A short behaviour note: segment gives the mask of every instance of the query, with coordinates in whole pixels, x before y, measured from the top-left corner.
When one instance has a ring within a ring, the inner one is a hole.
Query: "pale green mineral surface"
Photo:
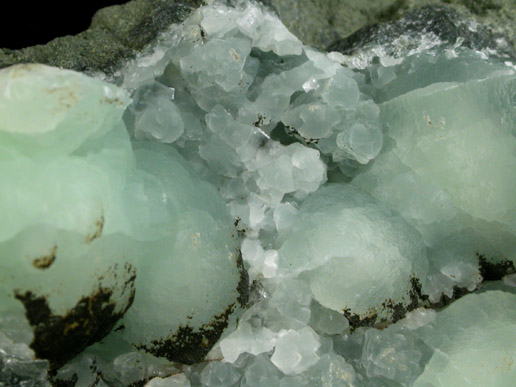
[[[499,291],[490,291],[480,294],[468,295],[457,301],[445,310],[437,314],[435,322],[421,329],[421,340],[435,351],[421,376],[415,381],[414,386],[447,386],[472,385],[495,386],[509,386],[513,384],[516,377],[516,348],[512,343],[516,333],[516,295]]]
[[[515,60],[496,50],[507,43],[492,39],[475,21],[463,20],[441,32],[430,8],[381,29],[355,47],[348,40],[334,46],[342,52],[322,52],[304,45],[269,10],[251,1],[208,2],[180,24],[175,24],[111,76],[97,73],[99,79],[40,65],[22,65],[0,70],[0,385],[99,385],[296,387],[301,386],[510,386],[514,384],[515,326],[516,201]],[[450,21],[460,17],[439,7],[439,15]],[[247,274],[252,281],[251,302],[247,304]],[[489,291],[480,291],[486,280],[498,280]]]
[[[428,269],[425,250],[422,239],[418,233],[400,217],[384,208],[366,193],[346,184],[328,184],[309,197],[300,208],[295,226],[278,234],[279,254],[279,267],[282,272],[299,275],[309,282],[314,298],[327,308],[359,316],[360,320],[370,319],[371,323],[385,319],[392,320],[397,308],[408,308],[414,299],[413,281],[425,281]]]
[[[25,316],[34,330],[31,346],[37,355],[59,365],[106,335],[123,315],[118,335],[131,346],[159,356],[188,363],[200,360],[227,325],[229,317],[245,297],[245,283],[240,289],[241,273],[237,233],[229,214],[215,187],[202,180],[174,149],[157,144],[136,141],[132,143],[121,119],[130,99],[124,90],[77,73],[39,65],[19,65],[0,71],[2,156],[0,166],[1,185],[0,201],[3,218],[0,249],[1,312]]]

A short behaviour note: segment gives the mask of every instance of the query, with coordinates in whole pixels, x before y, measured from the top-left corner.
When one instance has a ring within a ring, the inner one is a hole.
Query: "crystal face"
[[[296,224],[285,232],[279,233],[279,267],[283,272],[301,276],[309,282],[314,298],[321,304],[327,308],[359,316],[360,320],[369,319],[378,320],[385,319],[392,320],[397,308],[407,308],[413,301],[413,281],[426,278],[428,267],[424,245],[420,235],[399,216],[383,209],[374,199],[365,193],[347,184],[328,184],[304,201],[298,213]]]
[[[414,386],[419,386],[453,384],[462,384],[466,381],[487,385],[508,386],[513,382],[516,371],[514,364],[516,353],[515,347],[506,343],[514,336],[516,328],[515,324],[516,318],[515,308],[516,304],[516,295],[498,291],[489,291],[478,295],[469,295],[459,300],[447,309],[437,314],[436,321],[430,325],[422,328],[421,338],[428,345],[434,349],[434,353],[421,376],[416,380]]]
[[[267,9],[253,2],[237,1],[232,6],[211,0],[180,23],[173,25],[111,77],[100,73],[95,77],[41,65],[18,65],[0,71],[0,385],[219,386],[383,386],[510,385],[514,377],[514,325],[516,238],[514,187],[516,158],[514,94],[516,90],[514,64],[495,50],[444,37],[420,26],[434,26],[431,13],[424,11],[417,23],[407,18],[410,28],[385,29],[379,44],[364,42],[356,53],[322,52],[304,45]],[[481,28],[464,19],[467,36]]]

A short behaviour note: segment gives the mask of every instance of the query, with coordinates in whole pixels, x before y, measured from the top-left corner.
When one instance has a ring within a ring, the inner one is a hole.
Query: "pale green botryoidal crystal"
[[[293,227],[279,233],[277,242],[279,249],[279,269],[281,275],[298,275],[309,282],[315,299],[325,307],[345,313],[350,317],[358,317],[361,321],[369,318],[370,322],[396,319],[401,310],[407,310],[416,305],[416,296],[414,286],[419,281],[424,281],[427,273],[426,252],[420,235],[399,216],[383,207],[368,194],[348,184],[328,184],[310,196],[301,206]]]
[[[34,334],[26,339],[38,358],[49,359],[53,367],[61,365],[83,349],[106,336],[129,308],[123,322],[125,329],[119,333],[126,343],[155,355],[179,361],[191,362],[201,360],[224,329],[231,314],[242,300],[238,287],[242,282],[233,222],[215,188],[200,179],[175,150],[165,144],[131,143],[121,117],[130,100],[126,92],[114,86],[78,73],[37,65],[19,65],[0,71],[0,214],[0,313],[18,319],[20,326],[31,326]],[[198,331],[209,326],[212,330],[209,339]],[[181,328],[189,330],[189,337],[181,336]]]
[[[426,291],[435,298],[436,288],[442,288],[445,281],[451,286],[467,287],[473,291],[475,284],[474,275],[459,275],[467,266],[478,267],[478,256],[491,260],[507,260],[516,262],[516,226],[514,193],[516,189],[516,151],[514,94],[516,90],[516,77],[506,72],[502,75],[463,83],[438,83],[404,94],[381,105],[381,117],[385,125],[386,145],[369,170],[356,177],[353,182],[396,210],[418,230],[431,250],[429,259],[444,275],[440,282]]]
[[[424,342],[434,350],[433,354],[423,373],[414,383],[415,387],[432,386],[468,386],[472,385],[504,387],[513,386],[516,379],[516,348],[513,341],[516,336],[516,294],[497,291],[489,291],[484,293],[468,295],[455,302],[443,311],[437,313],[436,321],[431,324],[420,329],[421,337]]]

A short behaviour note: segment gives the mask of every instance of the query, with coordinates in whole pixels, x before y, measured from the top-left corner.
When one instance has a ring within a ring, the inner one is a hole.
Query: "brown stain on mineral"
[[[93,233],[86,236],[86,243],[90,243],[96,239],[100,238],[102,234],[105,222],[105,219],[103,213],[102,213],[98,219],[96,221],[94,227],[94,231]]]
[[[115,311],[117,304],[113,297],[113,289],[105,288],[101,286],[91,294],[80,299],[76,304],[63,315],[56,315],[51,310],[46,296],[36,294],[31,291],[14,290],[14,297],[21,302],[25,308],[26,317],[34,332],[34,337],[30,346],[34,351],[38,359],[48,359],[51,369],[56,370],[83,350],[88,346],[101,340],[108,334],[133,303],[135,292],[134,284],[136,277],[134,269],[128,265],[127,270],[128,279],[125,283],[122,293],[127,295],[128,302],[121,311]]]
[[[105,104],[118,106],[120,107],[124,107],[125,105],[124,101],[121,99],[116,97],[112,98],[108,97],[105,97],[102,102],[106,103]]]
[[[235,61],[239,62],[241,61],[241,57],[240,56],[234,49],[230,49],[229,51],[230,55],[234,58]]]
[[[191,326],[180,326],[175,333],[168,337],[161,339],[151,341],[150,345],[143,344],[136,346],[137,349],[145,351],[157,357],[165,358],[170,361],[179,362],[185,364],[194,364],[202,361],[208,353],[211,348],[215,345],[228,325],[229,319],[235,308],[235,303],[228,306],[222,313],[213,317],[210,323],[204,324],[199,328],[194,330]]]
[[[407,295],[410,301],[409,303],[395,302],[390,298],[385,300],[378,309],[372,308],[365,313],[361,315],[354,313],[348,308],[342,310],[343,314],[349,322],[351,330],[352,331],[360,327],[374,327],[378,329],[382,329],[400,320],[405,317],[407,313],[415,309],[419,306],[422,299],[421,294],[421,285],[419,280],[413,273],[410,279],[410,286]],[[378,311],[389,312],[390,318],[379,318]]]
[[[36,269],[45,270],[51,267],[54,262],[55,262],[56,258],[57,249],[57,245],[51,249],[51,250],[49,254],[36,258],[32,261],[32,264]]]

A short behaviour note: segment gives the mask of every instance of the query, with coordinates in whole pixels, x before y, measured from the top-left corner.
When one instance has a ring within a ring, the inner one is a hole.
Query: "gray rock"
[[[45,45],[39,45],[18,50],[0,49],[0,68],[19,63],[42,63],[88,73],[103,72],[110,75],[126,60],[133,57],[155,39],[157,35],[171,24],[180,22],[185,19],[190,12],[201,5],[202,0],[133,0],[125,4],[113,6],[99,10],[95,15],[89,28],[78,35],[57,38]],[[322,49],[332,46],[367,25],[393,21],[426,4],[447,4],[461,14],[470,17],[486,26],[495,34],[505,35],[513,52],[516,48],[516,29],[513,22],[516,18],[516,2],[511,0],[311,0],[257,0],[278,14],[286,26],[306,44]]]
[[[479,51],[491,50],[504,57],[515,57],[513,48],[502,33],[494,31],[488,27],[478,23],[469,13],[461,12],[450,6],[431,4],[413,10],[399,19],[389,22],[371,25],[364,27],[347,37],[337,41],[327,49],[337,51],[347,55],[351,55],[359,51],[363,52],[377,49],[381,47],[384,52],[395,57],[404,55],[410,50],[417,50],[419,46],[425,44],[425,36],[431,36],[433,40],[439,41],[439,47],[450,47],[456,45]]]
[[[121,63],[134,56],[155,39],[157,35],[171,24],[183,21],[189,14],[193,10],[200,6],[202,0],[134,0],[125,4],[112,6],[99,10],[94,16],[90,27],[85,31],[74,36],[68,36],[57,38],[45,45],[39,45],[18,50],[0,49],[0,68],[20,63],[41,63],[63,68],[90,73],[101,71],[109,74],[115,71]]]
[[[306,44],[322,49],[326,48],[335,41],[346,37],[358,30],[368,25],[386,22],[394,21],[415,10],[426,5],[447,5],[467,17],[471,17],[478,22],[489,27],[495,33],[499,33],[506,36],[513,50],[516,49],[516,29],[514,23],[516,19],[516,2],[512,0],[370,0],[366,1],[360,0],[269,0],[277,9],[284,24]]]

